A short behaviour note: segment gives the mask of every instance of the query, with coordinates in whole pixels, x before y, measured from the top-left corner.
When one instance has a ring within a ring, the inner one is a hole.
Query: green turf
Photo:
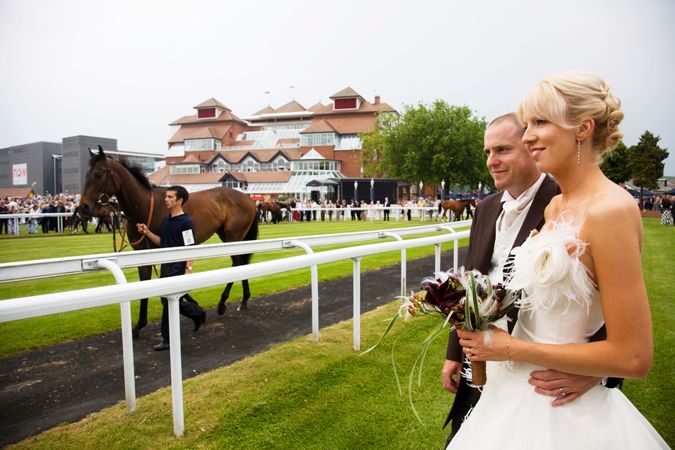
[[[119,307],[115,305],[0,324],[0,356],[114,330],[120,327]],[[112,238],[110,234],[100,235],[36,235],[25,238],[3,239],[0,245],[0,262],[7,262],[112,252]],[[276,225],[261,225],[260,230],[260,239],[280,238],[321,234],[363,231],[425,225],[431,222],[368,221],[364,222],[318,222],[283,223]],[[115,284],[110,272],[101,271],[94,273],[0,284],[0,300],[91,287]],[[253,302],[256,297],[308,285],[310,280],[309,269],[301,269],[272,276],[249,280]],[[318,266],[320,280],[327,280],[352,275],[352,262],[348,260]],[[400,251],[365,257],[361,265],[363,271],[374,270],[400,261]],[[193,296],[206,308],[214,307],[218,302],[224,286],[216,286],[191,292]],[[231,266],[229,257],[195,261],[193,267],[196,272]],[[289,249],[278,252],[261,253],[253,256],[252,263],[305,254],[302,249]],[[159,320],[161,316],[161,306],[158,299],[150,299],[148,311],[149,321]],[[433,247],[407,249],[408,260],[413,260],[433,253]],[[242,296],[241,283],[235,283],[228,301],[239,302]],[[134,268],[125,271],[128,281],[138,281],[138,275]],[[138,314],[139,302],[132,302],[132,315],[134,322]],[[339,246],[327,246],[314,249],[318,251],[331,249]],[[452,243],[442,245],[444,251],[452,249]],[[221,242],[214,236],[207,243]]]

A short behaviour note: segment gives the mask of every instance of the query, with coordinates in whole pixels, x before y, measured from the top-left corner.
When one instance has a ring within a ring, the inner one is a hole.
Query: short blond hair
[[[602,79],[590,73],[577,71],[573,71],[550,76],[539,83],[528,92],[520,103],[517,112],[519,120],[524,123],[530,118],[544,119],[564,128],[574,128],[587,119],[592,119],[596,122],[592,138],[592,147],[598,152],[599,156],[615,148],[623,136],[619,129],[619,125],[625,115],[620,109],[621,103],[619,99],[613,95],[609,87]]]

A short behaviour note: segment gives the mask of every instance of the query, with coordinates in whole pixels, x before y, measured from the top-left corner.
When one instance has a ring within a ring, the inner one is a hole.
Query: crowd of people
[[[383,201],[348,200],[344,199],[334,202],[328,198],[320,202],[310,199],[303,201],[297,202],[291,216],[294,221],[321,221],[344,220],[348,217],[353,221],[368,220],[380,220],[389,221],[393,210],[400,215],[400,220],[413,220],[413,216],[421,217],[422,214],[426,214],[430,220],[437,218],[439,213],[439,206],[442,201],[438,198],[434,199],[430,196],[417,198],[417,201],[405,197],[399,203],[392,203],[387,196]],[[473,209],[467,209],[467,217],[471,217]],[[415,210],[419,211],[413,214]]]
[[[675,225],[673,210],[675,200],[672,196],[664,194],[665,195],[659,195],[646,197],[643,202],[643,210],[648,211],[656,211],[660,213],[662,225]]]
[[[0,234],[20,235],[22,225],[27,225],[26,230],[28,234],[35,234],[40,233],[47,234],[51,232],[62,232],[66,228],[71,228],[74,233],[78,225],[86,232],[88,220],[93,220],[96,225],[96,232],[102,232],[104,225],[108,231],[112,230],[110,220],[100,220],[96,218],[82,217],[77,214],[77,210],[80,200],[80,194],[73,194],[61,193],[57,195],[37,195],[31,198],[24,198],[20,199],[9,197],[0,197]],[[9,214],[25,214],[29,216],[16,219],[10,219],[2,216]],[[60,214],[68,214],[62,220],[57,216],[43,216],[47,214]],[[59,229],[59,219],[64,228]]]
[[[28,224],[27,231],[29,234],[56,232],[58,227],[58,219],[56,216],[52,217],[39,217],[43,214],[54,213],[72,213],[79,203],[79,195],[71,196],[63,193],[55,196],[48,195],[42,196],[37,195],[32,198],[14,199],[10,197],[0,198],[0,233],[16,235],[20,234],[20,228],[22,224]],[[6,214],[28,214],[30,217],[17,220],[10,220],[1,216]]]

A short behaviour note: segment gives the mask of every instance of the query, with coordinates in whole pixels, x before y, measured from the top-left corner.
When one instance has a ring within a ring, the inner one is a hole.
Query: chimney
[[[374,104],[376,105],[380,104],[380,96],[378,95],[377,94],[374,98]]]

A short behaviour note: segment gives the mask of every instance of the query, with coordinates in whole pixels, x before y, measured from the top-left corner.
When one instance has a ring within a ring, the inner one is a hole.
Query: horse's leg
[[[229,297],[230,293],[233,283],[231,282],[226,285],[226,286],[221,296],[218,306],[217,311],[219,315],[224,314],[226,307],[226,302]],[[249,287],[248,280],[242,280],[243,293],[243,297],[241,302],[238,308],[238,311],[247,310],[247,302],[250,297],[250,291]],[[247,262],[243,257],[243,255],[235,255],[231,257],[232,259],[233,267],[239,266],[247,264]]]
[[[147,325],[147,318],[148,298],[140,299],[140,305],[139,316],[137,324],[133,327],[132,331],[132,335],[134,339],[138,338],[141,329]],[[152,273],[152,266],[144,266],[138,267],[139,277],[140,281],[150,280]]]
[[[228,299],[233,283],[231,282],[226,285],[226,287],[222,293],[221,296],[217,309],[217,313],[220,315],[224,314],[224,313],[226,309],[226,300]]]

